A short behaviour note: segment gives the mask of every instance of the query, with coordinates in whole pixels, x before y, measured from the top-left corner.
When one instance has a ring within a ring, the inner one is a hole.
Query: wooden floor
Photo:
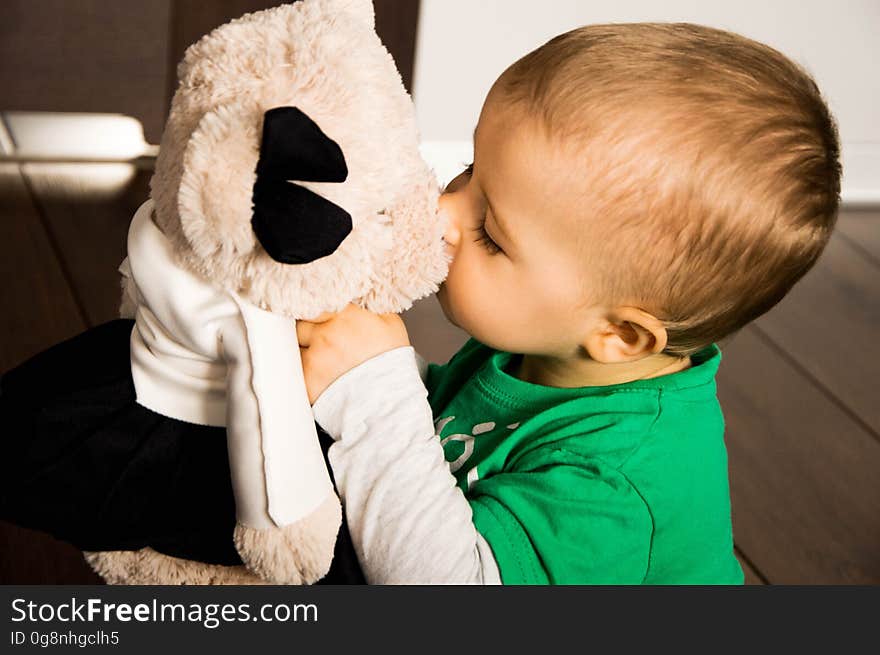
[[[750,584],[880,584],[880,413],[876,377],[880,353],[880,212],[843,212],[837,233],[819,264],[777,308],[726,344],[719,380],[720,397],[726,414],[736,544]],[[0,371],[5,371],[45,347],[115,316],[118,298],[117,266],[123,258],[126,229],[133,212],[147,196],[150,171],[123,164],[18,164],[0,162],[0,353]],[[0,526],[0,584],[98,583],[76,550],[45,536],[4,524]],[[405,317],[415,347],[430,360],[443,361],[464,341],[466,335],[445,323],[433,298],[419,303]]]

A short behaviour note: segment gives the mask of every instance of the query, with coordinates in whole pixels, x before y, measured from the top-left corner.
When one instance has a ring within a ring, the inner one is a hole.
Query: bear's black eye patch
[[[305,264],[333,253],[352,230],[351,216],[344,209],[311,191],[289,181],[344,182],[348,174],[346,162],[339,145],[331,139],[304,113],[296,107],[277,107],[265,112],[260,153],[253,193],[253,208],[252,227],[262,246],[274,260],[287,264]]]

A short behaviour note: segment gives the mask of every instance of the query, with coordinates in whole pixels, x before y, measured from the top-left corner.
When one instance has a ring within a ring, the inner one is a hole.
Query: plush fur
[[[302,520],[279,529],[261,530],[241,525],[236,526],[233,537],[235,544],[248,569],[262,578],[280,584],[310,584],[326,574],[331,564],[335,540],[341,521],[341,507],[335,495],[327,498],[317,510]],[[298,554],[294,560],[288,556],[292,549]]]
[[[436,291],[450,264],[442,240],[444,229],[437,212],[438,184],[419,154],[414,108],[392,59],[375,32],[371,0],[304,0],[242,17],[214,30],[188,49],[178,68],[179,83],[163,135],[151,187],[156,223],[173,244],[181,265],[264,309],[296,319],[311,318],[354,302],[377,313],[402,312],[418,299]],[[352,231],[333,254],[307,264],[287,265],[273,261],[256,239],[251,225],[253,188],[264,113],[275,106],[298,106],[343,150],[349,174],[343,183],[296,182],[345,209],[352,216]],[[299,523],[272,531],[237,527],[233,538],[246,567],[215,566],[162,555],[152,550],[85,553],[87,561],[109,583],[144,584],[209,584],[312,583],[327,572],[341,511],[335,496]],[[123,293],[122,313],[134,311],[129,295]],[[295,567],[288,553],[297,551]]]
[[[173,100],[151,186],[160,228],[174,241],[183,263],[203,276],[237,292],[264,309],[297,318],[311,318],[325,311],[338,311],[352,300],[377,313],[405,311],[415,300],[435,291],[449,264],[442,248],[443,225],[425,217],[435,215],[439,190],[431,172],[419,155],[414,109],[391,58],[373,29],[372,4],[367,0],[308,0],[248,15],[221,27],[189,48],[178,70],[180,86]],[[333,255],[295,267],[274,262],[257,243],[249,221],[263,113],[270,107],[296,105],[343,149],[350,174],[344,183],[300,183],[350,212],[354,230]]]
[[[109,584],[146,585],[221,585],[260,585],[271,584],[243,566],[227,566],[211,565],[173,557],[159,553],[148,547],[137,551],[88,552],[84,553],[86,562]]]

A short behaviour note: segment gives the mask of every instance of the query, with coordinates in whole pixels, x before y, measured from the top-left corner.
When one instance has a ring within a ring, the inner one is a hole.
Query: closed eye
[[[478,235],[475,241],[481,243],[486,249],[490,255],[493,255],[503,251],[500,247],[488,234],[485,230],[485,214],[481,223],[474,231]]]
[[[492,239],[485,229],[485,225],[487,214],[485,209],[481,214],[479,225],[471,230],[477,235],[474,241],[482,244],[490,255],[494,255],[502,252],[502,248]],[[465,167],[464,175],[472,176],[475,164],[472,163]]]
[[[476,234],[475,242],[481,243],[483,247],[487,250],[488,254],[494,255],[504,251],[492,238],[488,233],[485,228],[487,214],[485,210],[484,210],[481,215],[479,224],[471,230]]]
[[[472,230],[478,236],[474,241],[483,245],[483,246],[490,255],[496,255],[500,252],[503,252],[502,248],[491,238],[486,230],[486,210],[483,210],[480,220],[480,224]],[[466,166],[463,174],[469,177],[474,174],[474,166],[472,162]]]

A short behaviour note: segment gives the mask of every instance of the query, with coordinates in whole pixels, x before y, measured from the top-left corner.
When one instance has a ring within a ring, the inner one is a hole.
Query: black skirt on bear
[[[3,431],[0,465],[0,519],[25,527],[43,531],[87,551],[136,550],[147,546],[167,555],[221,565],[242,564],[232,541],[235,511],[224,428],[195,425],[159,415],[137,403],[131,373],[129,347],[133,321],[120,319],[96,327],[37,355],[0,378],[0,425]],[[330,571],[321,584],[356,584],[364,582],[344,519]],[[333,440],[318,427],[325,456]]]

